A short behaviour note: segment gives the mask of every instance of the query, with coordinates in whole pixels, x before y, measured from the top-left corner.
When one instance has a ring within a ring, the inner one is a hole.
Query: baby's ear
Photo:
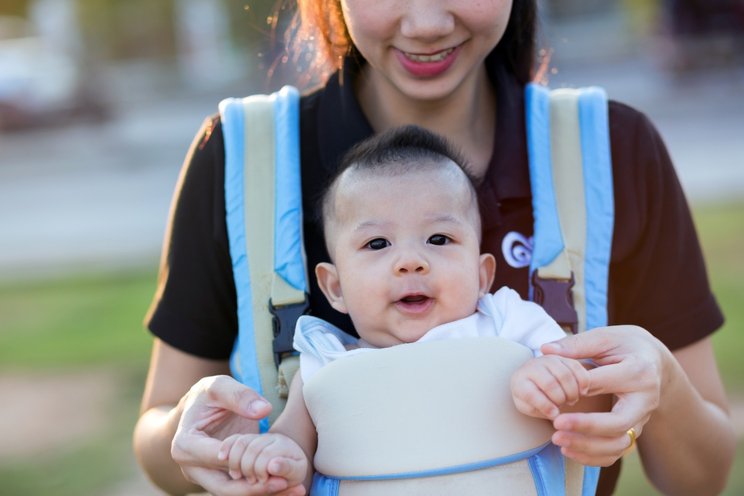
[[[343,297],[337,270],[335,265],[331,263],[324,262],[317,264],[315,271],[318,283],[321,290],[333,308],[338,311],[344,313],[348,313]]]
[[[485,253],[480,255],[479,277],[480,290],[479,292],[480,296],[484,296],[485,294],[489,293],[495,277],[496,263],[495,257],[489,253]]]

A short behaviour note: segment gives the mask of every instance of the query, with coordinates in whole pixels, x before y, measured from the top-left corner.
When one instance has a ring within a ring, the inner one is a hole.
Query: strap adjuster
[[[304,295],[304,301],[280,306],[274,306],[270,299],[268,304],[269,310],[273,317],[272,321],[273,325],[273,338],[272,345],[275,365],[278,367],[284,354],[295,352],[292,345],[296,323],[299,317],[309,312],[309,299],[307,294]]]
[[[573,298],[571,290],[575,283],[573,271],[570,279],[551,279],[539,277],[537,269],[532,274],[533,297],[533,301],[541,306],[560,326],[574,334],[578,334],[578,318],[577,313],[573,305]]]

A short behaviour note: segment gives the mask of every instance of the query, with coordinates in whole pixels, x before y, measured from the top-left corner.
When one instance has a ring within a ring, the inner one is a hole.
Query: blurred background
[[[141,324],[155,287],[158,258],[171,196],[184,155],[203,118],[215,112],[220,98],[274,90],[298,74],[288,67],[266,76],[281,57],[282,32],[290,17],[272,1],[202,0],[0,0],[0,453],[0,495],[158,495],[141,476],[131,454],[130,441],[149,356],[150,337]],[[727,316],[726,326],[714,337],[739,436],[744,435],[744,256],[744,0],[543,0],[541,44],[550,60],[546,76],[551,86],[604,85],[610,96],[647,112],[665,139],[694,212],[714,289]],[[632,455],[621,480],[620,495],[655,495]],[[744,452],[742,448],[726,495],[744,494]]]

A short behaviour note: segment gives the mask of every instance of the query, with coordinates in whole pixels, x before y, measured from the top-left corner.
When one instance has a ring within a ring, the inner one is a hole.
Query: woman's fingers
[[[208,467],[216,467],[221,465],[218,456],[222,442],[219,440],[200,433],[177,433],[171,445],[171,455],[176,462],[180,465],[200,465]]]
[[[247,418],[255,420],[260,420],[270,413],[272,408],[270,403],[252,389],[242,384],[230,376],[213,376],[201,380],[194,386],[199,392],[203,391],[206,393],[205,402],[208,407],[217,407],[229,410]]]
[[[611,412],[590,412],[588,413],[564,413],[555,418],[553,425],[556,431],[572,432],[587,436],[616,436],[626,432],[632,426],[640,422],[641,418],[635,419],[630,415]]]
[[[625,407],[620,407],[621,412],[597,413],[575,413],[563,414],[556,418],[553,423],[556,430],[552,439],[555,444],[561,447],[563,454],[584,464],[596,466],[608,466],[624,455],[632,443],[628,431],[633,428],[635,437],[640,436],[643,427],[650,416],[640,413],[639,417],[632,410],[625,411]]]
[[[554,444],[561,447],[562,454],[585,465],[596,466],[609,466],[622,457],[627,450],[630,444],[629,439],[625,433],[621,435],[610,437],[586,437],[574,433],[556,432],[553,436],[552,440]]]
[[[540,350],[547,355],[557,355],[577,359],[590,359],[602,365],[614,363],[625,357],[640,353],[645,354],[652,350],[655,354],[663,346],[659,341],[644,329],[637,326],[626,325],[599,328],[578,334],[569,336],[557,341],[544,344]]]
[[[588,371],[591,384],[589,395],[636,393],[659,397],[661,388],[661,375],[659,363],[637,357],[628,357],[615,364],[601,366]],[[655,409],[658,404],[653,404],[648,406]]]
[[[266,486],[257,484],[244,478],[238,479],[231,479],[226,472],[200,467],[191,467],[183,472],[192,480],[196,481],[210,494],[218,496],[255,496],[264,495],[268,493],[275,493],[284,489],[283,488],[272,491]]]
[[[178,464],[199,465],[210,468],[220,466],[222,461],[219,457],[221,443],[220,438],[242,427],[235,419],[245,418],[243,427],[249,428],[244,423],[254,422],[263,417],[271,411],[271,405],[254,391],[228,376],[215,376],[200,379],[183,398],[183,411],[171,447],[171,455]]]

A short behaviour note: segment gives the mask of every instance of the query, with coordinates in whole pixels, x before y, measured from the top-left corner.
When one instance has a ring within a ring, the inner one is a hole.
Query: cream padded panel
[[[521,415],[513,405],[509,385],[511,373],[532,356],[531,351],[522,345],[496,336],[401,345],[337,360],[320,370],[304,386],[305,400],[318,432],[318,446],[315,458],[316,469],[322,473],[338,477],[389,474],[434,469],[494,459],[535,448],[548,441],[553,431],[550,422]]]

